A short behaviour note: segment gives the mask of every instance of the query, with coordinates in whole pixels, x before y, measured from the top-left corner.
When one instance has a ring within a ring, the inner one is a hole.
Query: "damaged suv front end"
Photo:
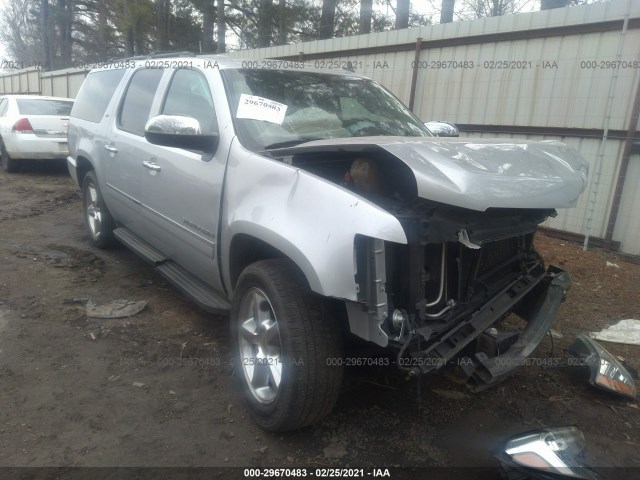
[[[351,74],[238,69],[222,71],[238,141],[232,145],[226,180],[226,214],[223,218],[222,258],[234,258],[234,237],[257,237],[276,252],[290,258],[304,275],[312,292],[344,304],[351,334],[393,351],[398,367],[413,374],[426,374],[455,364],[474,390],[497,383],[532,353],[551,326],[571,281],[567,273],[553,266],[546,268],[532,241],[539,224],[556,214],[556,209],[574,206],[587,183],[588,165],[578,153],[561,143],[434,137],[412,113],[378,84]],[[513,312],[526,321],[521,331],[501,333],[495,328]],[[223,272],[226,284],[233,285],[241,268],[231,262]],[[251,103],[274,111],[250,112]]]
[[[355,267],[353,273],[357,286],[357,300],[346,303],[351,332],[360,337],[396,351],[398,367],[422,375],[454,363],[463,372],[473,388],[481,389],[500,380],[532,353],[555,320],[557,310],[570,284],[569,274],[555,267],[545,268],[544,261],[534,248],[533,238],[539,224],[557,213],[554,208],[572,206],[586,184],[587,164],[573,151],[559,143],[514,142],[509,144],[477,139],[446,140],[436,139],[358,138],[346,142],[336,139],[309,143],[277,152],[290,157],[290,163],[325,178],[332,178],[329,170],[348,172],[347,177],[357,176],[357,169],[377,173],[368,176],[369,184],[343,183],[346,188],[382,207],[398,220],[406,235],[406,243],[391,242],[359,234],[354,235]],[[526,327],[522,332],[498,333],[494,328],[512,312],[526,320]]]

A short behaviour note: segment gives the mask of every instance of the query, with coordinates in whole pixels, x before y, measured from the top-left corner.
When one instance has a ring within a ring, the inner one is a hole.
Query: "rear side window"
[[[16,100],[18,111],[21,115],[61,115],[65,116],[69,115],[73,106],[73,101],[54,100],[46,99],[18,99]]]
[[[122,103],[118,120],[118,125],[120,129],[140,136],[144,136],[144,128],[149,116],[154,97],[159,83],[163,73],[163,69],[142,69],[135,72],[128,86]]]
[[[125,73],[124,69],[110,70],[99,71],[89,74],[83,83],[77,96],[70,116],[97,123],[100,122],[110,101],[112,96]]]

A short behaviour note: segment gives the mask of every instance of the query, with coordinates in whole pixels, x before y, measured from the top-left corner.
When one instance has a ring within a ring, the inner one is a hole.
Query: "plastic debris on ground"
[[[633,345],[640,345],[640,320],[632,319],[624,319],[615,324],[608,327],[599,332],[592,332],[588,335],[594,339],[607,342],[618,343]]]
[[[88,317],[99,318],[121,318],[133,316],[138,313],[146,307],[147,301],[115,300],[103,305],[95,305],[90,299],[86,304],[86,313]]]
[[[562,333],[556,330],[552,329],[549,330],[549,335],[554,338],[563,338],[563,337]]]

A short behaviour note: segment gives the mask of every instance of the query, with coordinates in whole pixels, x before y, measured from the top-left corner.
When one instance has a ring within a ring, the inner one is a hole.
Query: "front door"
[[[216,247],[222,185],[226,160],[225,152],[199,152],[148,144],[140,161],[145,162],[146,170],[143,182],[143,202],[153,224],[153,231],[149,241],[161,251],[217,290],[222,290],[216,254]],[[159,114],[189,116],[198,120],[203,133],[218,131],[213,99],[207,78],[197,69],[181,68],[173,71],[159,108]]]

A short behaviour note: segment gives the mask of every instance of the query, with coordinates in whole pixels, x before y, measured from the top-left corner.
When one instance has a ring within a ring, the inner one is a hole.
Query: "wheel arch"
[[[84,180],[85,175],[90,171],[95,171],[95,168],[91,161],[85,156],[79,155],[76,160],[76,166],[77,180],[80,187],[81,187]]]
[[[271,243],[247,233],[239,233],[234,235],[230,242],[228,260],[228,272],[229,286],[231,291],[235,290],[239,278],[243,270],[248,266],[258,261],[274,258],[281,258],[290,260],[303,274],[312,290],[318,285],[319,280],[309,261],[305,258],[301,252],[290,245],[287,251],[294,253],[294,258],[285,254]]]

